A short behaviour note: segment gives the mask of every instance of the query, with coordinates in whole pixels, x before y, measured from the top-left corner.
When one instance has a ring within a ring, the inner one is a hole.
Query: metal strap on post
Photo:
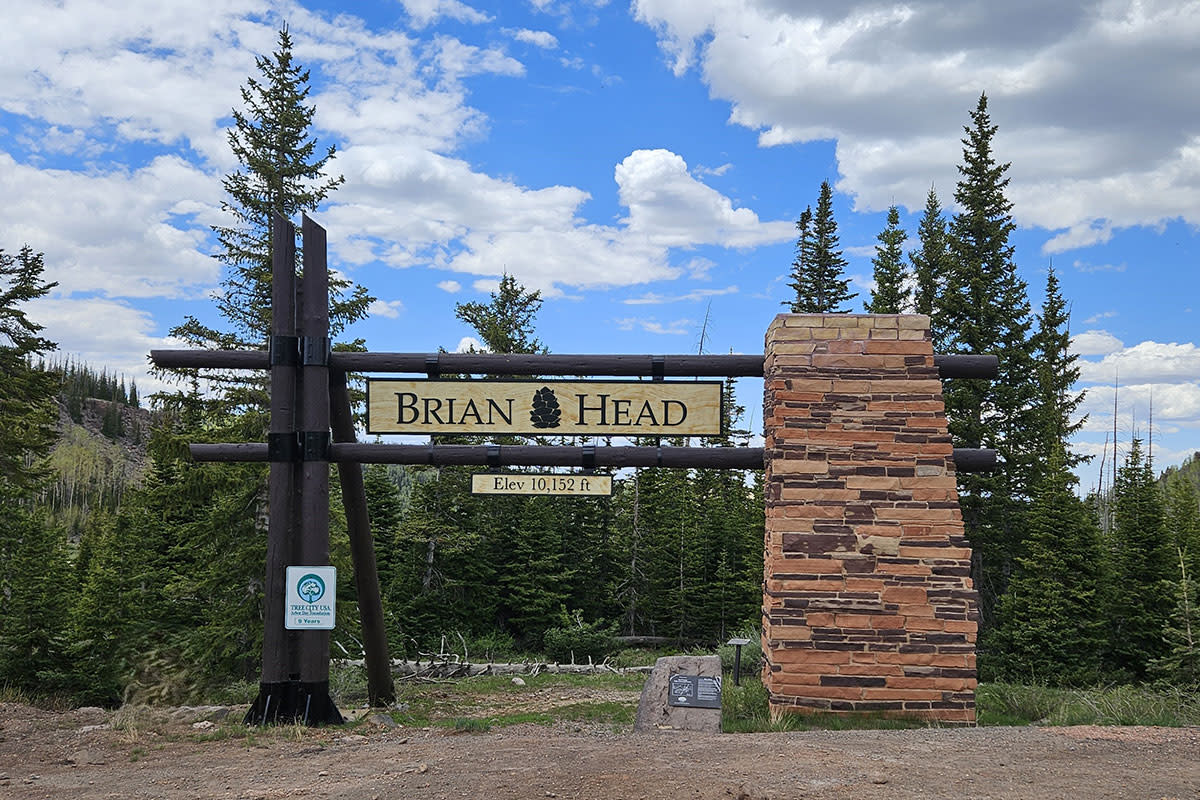
[[[298,433],[268,433],[267,439],[268,451],[268,461],[272,462],[287,463],[299,461],[301,452],[301,447]]]
[[[299,344],[299,337],[290,335],[271,335],[269,342],[269,366],[296,366],[300,365]]]
[[[308,462],[329,460],[330,432],[326,431],[305,431],[301,433],[303,444],[301,459]]]
[[[302,366],[329,366],[331,351],[331,340],[327,337],[305,336],[300,338],[300,344],[302,352]]]

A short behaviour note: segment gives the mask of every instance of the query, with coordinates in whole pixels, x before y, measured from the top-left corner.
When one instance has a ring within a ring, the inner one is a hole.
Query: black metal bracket
[[[663,381],[665,376],[665,367],[666,357],[663,355],[655,355],[651,357],[652,377],[652,381]]]
[[[269,342],[269,366],[298,366],[300,362],[299,337],[287,335],[271,335]]]
[[[329,366],[331,351],[331,340],[327,337],[321,337],[303,336],[300,341],[302,353],[302,366]]]
[[[425,370],[429,379],[436,379],[440,377],[440,368],[439,364],[440,358],[439,354],[430,354],[425,356]]]
[[[295,433],[269,433],[267,437],[268,453],[268,462],[294,462],[300,460],[301,446],[299,436]]]
[[[301,458],[305,462],[320,461],[329,461],[330,439],[330,431],[305,431],[300,434],[303,444]]]
[[[596,449],[595,445],[584,445],[582,449],[581,461],[585,474],[593,474],[596,466]]]
[[[501,465],[501,453],[499,445],[487,445],[487,466],[491,472],[498,472]]]

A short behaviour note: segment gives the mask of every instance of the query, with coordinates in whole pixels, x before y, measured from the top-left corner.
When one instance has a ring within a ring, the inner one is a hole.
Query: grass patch
[[[1060,725],[1134,725],[1176,727],[1200,725],[1200,696],[1175,689],[1160,689],[1129,685],[1086,689],[1062,689],[1033,685],[991,683],[980,685],[977,691],[978,716],[981,725],[1021,725],[1025,724]]]

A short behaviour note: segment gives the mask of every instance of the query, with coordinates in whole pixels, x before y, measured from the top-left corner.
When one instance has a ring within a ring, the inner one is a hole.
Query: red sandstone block
[[[932,653],[903,653],[882,651],[875,654],[878,663],[896,664],[910,666],[927,666],[934,665],[934,660],[939,657]]]
[[[912,620],[919,618],[932,618],[936,615],[932,606],[927,604],[919,603],[903,603],[899,605],[898,613]]]
[[[772,651],[771,659],[782,664],[784,659],[789,663],[822,664],[826,665],[837,664],[849,664],[851,653],[847,651],[843,651],[796,649],[782,649]]]
[[[869,617],[870,628],[881,630],[904,629],[906,626],[906,617],[899,615],[873,615]]]
[[[959,633],[977,633],[977,622],[969,620],[947,620],[945,623],[945,631]]]
[[[940,488],[930,487],[925,487],[919,488],[915,487],[911,490],[913,501],[957,501],[958,497],[957,492],[951,487]]]
[[[864,351],[865,342],[852,340],[836,340],[829,343],[827,347],[827,352],[833,354],[857,354],[861,355]]]
[[[784,672],[771,673],[769,680],[770,684],[777,692],[795,695],[800,693],[787,691],[787,687],[803,687],[819,685],[821,674],[799,674]]]
[[[913,587],[886,587],[882,593],[882,598],[884,602],[923,604],[927,603],[927,597],[925,589]]]
[[[907,689],[922,689],[944,691],[962,691],[975,686],[967,686],[969,680],[960,678],[928,677],[897,677],[888,679],[886,688]]]
[[[856,700],[863,699],[863,687],[823,686],[804,687],[803,692],[798,692],[796,696],[817,698]]]
[[[887,564],[881,566],[880,572],[892,575],[927,576],[932,574],[930,567],[924,564]]]
[[[915,631],[944,631],[944,621],[932,617],[932,608],[928,617],[916,615],[907,616],[907,629]]]
[[[886,491],[893,490],[901,488],[903,479],[899,478],[880,476],[848,475],[844,479],[844,484],[848,489]]]
[[[900,341],[892,341],[875,338],[871,338],[865,344],[865,352],[869,354],[892,354],[915,355],[929,355],[930,361],[925,365],[932,366],[932,345],[928,342]]]
[[[766,374],[770,374],[782,371],[786,371],[790,368],[807,367],[812,366],[812,356],[804,355],[783,355],[771,357],[769,365],[765,365],[765,368],[769,367]]]
[[[791,341],[785,342],[781,341],[771,345],[771,354],[776,356],[787,355],[806,355],[811,354],[817,345],[811,341]]]
[[[872,627],[871,622],[871,617],[864,614],[837,614],[835,618],[836,626],[845,629],[869,629]]]
[[[882,665],[874,664],[852,663],[851,665],[838,667],[838,675],[881,676],[903,676],[903,668],[898,665]]]
[[[828,472],[827,462],[795,459],[770,459],[767,465],[767,475],[774,474],[824,474]]]
[[[883,579],[851,577],[848,576],[845,580],[845,585],[846,591],[857,592],[873,592],[877,593],[882,592],[885,585]]]
[[[827,612],[813,612],[806,615],[806,620],[811,627],[832,627],[834,624],[834,614]]]
[[[873,700],[941,701],[942,697],[942,691],[919,689],[913,689],[873,688],[864,689],[863,699]]]

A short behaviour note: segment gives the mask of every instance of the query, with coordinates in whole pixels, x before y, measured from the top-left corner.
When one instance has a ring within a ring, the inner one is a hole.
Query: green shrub
[[[584,622],[579,611],[570,616],[564,612],[562,625],[546,630],[543,640],[545,654],[548,660],[559,663],[575,663],[586,662],[589,658],[594,661],[601,661],[616,650],[615,627],[600,620],[592,622]]]

